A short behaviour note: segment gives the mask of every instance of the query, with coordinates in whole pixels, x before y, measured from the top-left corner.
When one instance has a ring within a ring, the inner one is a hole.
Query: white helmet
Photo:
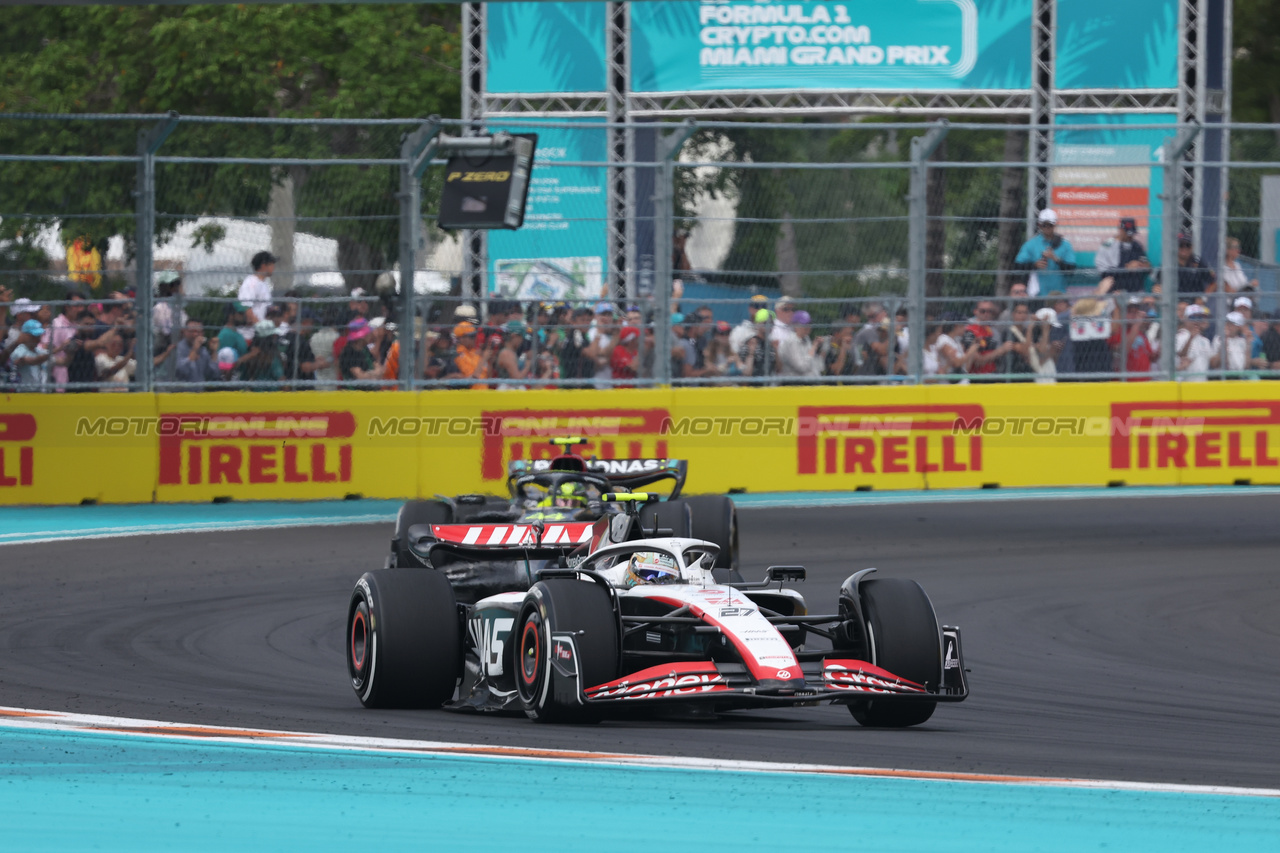
[[[656,552],[636,552],[630,557],[623,581],[628,588],[643,584],[668,584],[678,582],[681,576],[675,560],[671,556]]]

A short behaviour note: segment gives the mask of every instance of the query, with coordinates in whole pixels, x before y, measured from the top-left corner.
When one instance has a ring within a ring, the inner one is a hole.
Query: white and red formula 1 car
[[[845,704],[863,726],[904,727],[926,722],[940,702],[960,701],[968,696],[959,629],[940,626],[929,598],[914,580],[868,577],[874,568],[855,573],[841,585],[837,614],[811,615],[801,594],[783,584],[805,578],[802,566],[772,566],[761,583],[723,582],[724,569],[713,569],[719,548],[712,542],[671,536],[669,530],[642,528],[638,510],[650,496],[637,493],[606,496],[629,510],[588,523],[553,525],[436,525],[431,532],[441,566],[385,569],[366,573],[355,586],[347,618],[347,667],[360,702],[369,707],[424,707],[523,712],[538,721],[595,721],[615,709],[674,703],[700,703],[714,711],[777,705]],[[472,578],[489,558],[500,567],[504,589],[462,602],[450,581],[450,566],[462,560]],[[816,637],[823,648],[806,647]]]

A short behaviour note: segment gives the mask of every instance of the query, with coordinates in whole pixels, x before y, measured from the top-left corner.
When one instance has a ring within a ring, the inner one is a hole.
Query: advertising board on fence
[[[688,492],[769,491],[1185,484],[1280,483],[1280,382],[885,387],[658,389],[616,391],[334,392],[308,394],[8,395],[0,419],[0,504],[298,499],[363,497],[402,498],[473,492],[503,493],[509,462],[554,456],[550,438],[571,434],[586,437],[585,454],[603,459],[676,458],[689,460]]]

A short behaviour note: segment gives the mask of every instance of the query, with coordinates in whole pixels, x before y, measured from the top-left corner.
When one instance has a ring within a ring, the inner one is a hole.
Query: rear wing
[[[657,458],[634,458],[604,459],[593,458],[584,460],[588,473],[601,477],[614,486],[633,490],[665,480],[675,480],[674,485],[668,499],[676,499],[683,489],[687,475],[688,460]],[[509,463],[508,472],[510,480],[532,474],[552,471],[550,459],[534,460],[516,460]]]

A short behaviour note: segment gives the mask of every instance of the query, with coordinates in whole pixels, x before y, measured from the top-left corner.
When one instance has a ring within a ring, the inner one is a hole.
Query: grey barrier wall
[[[633,125],[645,160],[628,164],[638,200],[623,223],[612,221],[601,191],[607,164],[594,153],[608,125],[548,119],[490,128],[439,120],[323,121],[157,116],[0,116],[0,299],[6,326],[0,386],[24,391],[476,387],[606,387],[660,384],[882,383],[1262,378],[1280,373],[1276,261],[1280,219],[1280,126],[1074,125],[1055,130],[1053,165],[1048,168],[1053,229],[1024,215],[1029,171],[1026,125],[930,122],[770,123],[725,122]],[[445,164],[422,158],[429,133],[472,134],[500,128],[540,134],[527,221],[519,232],[446,234],[434,226]],[[1201,165],[1222,204],[1191,203],[1181,153],[1207,131],[1230,157]],[[261,251],[275,256],[268,296],[244,302],[251,258]],[[611,229],[632,235],[626,264],[610,265],[603,235]],[[41,338],[24,333],[18,320],[38,322]]]

